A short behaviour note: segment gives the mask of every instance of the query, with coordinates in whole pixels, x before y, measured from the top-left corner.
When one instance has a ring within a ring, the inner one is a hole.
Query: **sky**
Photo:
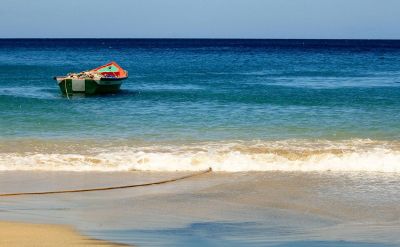
[[[400,0],[0,0],[0,38],[277,38],[288,39],[293,38],[316,39],[400,39]]]

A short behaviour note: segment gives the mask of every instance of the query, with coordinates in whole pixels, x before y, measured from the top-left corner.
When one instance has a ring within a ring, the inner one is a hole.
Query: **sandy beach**
[[[57,246],[61,247],[68,246],[73,246],[77,247],[90,246],[96,247],[97,246],[107,247],[124,246],[103,241],[92,239],[81,235],[71,227],[59,225],[35,224],[11,222],[0,222],[0,246],[14,247],[29,246]]]
[[[47,243],[66,243],[65,246],[91,244],[104,246],[102,242],[89,239],[103,239],[112,242],[140,246],[237,246],[278,246],[322,246],[397,246],[400,242],[397,232],[400,230],[399,191],[399,177],[395,174],[369,173],[294,173],[287,172],[249,173],[213,173],[168,184],[122,190],[67,194],[12,197],[4,197],[0,199],[0,220],[50,224],[45,225],[16,224],[4,223],[0,224],[1,241],[5,241],[12,246],[20,246],[24,243],[32,243],[30,237],[41,246],[42,235],[48,237]],[[188,173],[136,172],[0,172],[0,187],[2,193],[84,188],[132,183],[146,183],[180,176]],[[7,233],[22,234],[23,238]],[[89,237],[81,237],[78,233]]]

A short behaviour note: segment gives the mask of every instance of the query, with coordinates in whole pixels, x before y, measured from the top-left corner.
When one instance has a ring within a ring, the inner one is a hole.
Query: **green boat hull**
[[[115,93],[119,91],[121,86],[122,82],[121,80],[101,80],[99,81],[91,79],[78,80],[68,79],[61,79],[63,80],[58,80],[58,84],[62,93],[70,95],[75,93],[86,94],[98,94]]]

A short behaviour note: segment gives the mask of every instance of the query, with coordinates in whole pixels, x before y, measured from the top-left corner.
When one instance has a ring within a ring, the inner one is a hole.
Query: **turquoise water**
[[[171,150],[188,143],[211,143],[263,142],[309,140],[313,142],[331,141],[337,150],[342,141],[356,140],[367,141],[387,141],[391,145],[400,139],[400,47],[398,43],[385,41],[347,43],[343,41],[276,41],[216,40],[13,40],[2,40],[0,44],[0,126],[2,142],[23,140],[39,141],[40,145],[32,144],[32,150],[50,140],[74,142],[94,141],[93,147],[106,145],[136,147],[141,145],[172,144]],[[125,69],[129,71],[129,78],[123,83],[121,93],[105,96],[92,96],[74,95],[70,100],[61,94],[53,76],[93,68],[114,59]]]

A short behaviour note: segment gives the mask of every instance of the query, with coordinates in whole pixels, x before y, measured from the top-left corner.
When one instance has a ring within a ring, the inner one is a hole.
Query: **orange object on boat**
[[[104,77],[113,78],[120,78],[120,79],[129,77],[128,76],[127,71],[126,71],[119,66],[116,62],[113,61],[105,65],[99,67],[92,70],[90,71],[93,71],[101,73]]]

